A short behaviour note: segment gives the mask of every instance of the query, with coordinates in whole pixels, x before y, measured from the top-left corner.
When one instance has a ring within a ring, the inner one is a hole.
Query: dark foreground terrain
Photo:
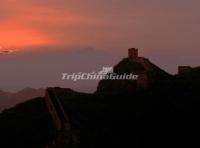
[[[113,93],[105,93],[103,90],[110,87],[110,82],[101,82],[97,92],[93,94],[83,94],[68,90],[69,95],[64,95],[59,98],[62,103],[64,110],[68,114],[72,128],[79,130],[80,143],[68,147],[98,148],[109,147],[121,147],[146,148],[150,147],[159,148],[176,148],[181,147],[194,148],[199,147],[200,107],[200,68],[195,68],[184,74],[172,76],[164,74],[156,68],[154,71],[155,75],[161,73],[163,78],[147,88],[139,88],[132,91]],[[18,105],[15,107],[4,111],[0,116],[0,148],[44,148],[47,144],[52,143],[53,139],[57,136],[56,130],[46,106],[44,98],[37,98]],[[122,85],[121,81],[119,84],[115,82],[115,86],[113,86],[113,92],[116,85]],[[126,83],[127,82],[123,82],[124,87]]]

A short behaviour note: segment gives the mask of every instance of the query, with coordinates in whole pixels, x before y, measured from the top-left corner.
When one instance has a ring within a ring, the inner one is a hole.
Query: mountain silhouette
[[[114,67],[114,73],[134,73],[140,75],[145,75],[145,79],[142,79],[143,83],[139,83],[136,81],[112,80],[102,80],[99,84],[96,93],[90,94],[77,92],[67,88],[47,88],[45,97],[37,98],[27,101],[9,109],[3,111],[0,115],[0,123],[1,139],[0,144],[4,147],[19,147],[23,148],[27,147],[31,148],[40,147],[58,148],[67,147],[75,148],[79,147],[86,148],[90,147],[94,148],[111,147],[133,147],[137,148],[156,147],[178,148],[199,147],[199,140],[198,135],[199,131],[199,121],[198,117],[200,113],[199,105],[200,105],[199,95],[200,81],[200,67],[192,68],[184,73],[173,75],[169,74],[145,58],[136,56],[133,56],[124,59]]]

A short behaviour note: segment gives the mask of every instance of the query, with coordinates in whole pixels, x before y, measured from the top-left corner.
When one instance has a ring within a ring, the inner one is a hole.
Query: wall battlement
[[[178,66],[178,74],[183,74],[188,72],[193,68],[190,66]]]

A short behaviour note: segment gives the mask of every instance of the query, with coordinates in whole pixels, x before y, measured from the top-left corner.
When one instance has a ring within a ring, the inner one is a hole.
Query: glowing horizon
[[[189,2],[177,0],[166,2],[156,0],[152,0],[152,2],[145,2],[137,0],[125,0],[127,1],[115,0],[108,1],[106,0],[84,0],[84,2],[80,0],[37,0],[2,0],[0,3],[0,46],[6,48],[10,48],[22,50],[33,50],[32,47],[36,47],[34,50],[41,50],[37,47],[52,46],[67,46],[90,47],[109,50],[121,53],[129,48],[134,47],[144,49],[143,52],[147,54],[152,53],[169,54],[173,52],[176,55],[180,53],[188,54],[192,51],[194,57],[199,53],[200,44],[198,40],[200,36],[198,29],[200,23],[198,14],[199,10],[198,6],[200,2],[193,0]]]

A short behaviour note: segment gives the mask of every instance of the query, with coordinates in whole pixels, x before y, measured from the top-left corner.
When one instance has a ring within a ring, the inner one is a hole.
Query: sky
[[[81,52],[87,49],[93,49],[94,56],[100,53],[110,56],[110,63],[114,63],[122,57],[127,55],[127,49],[131,47],[139,48],[140,54],[151,59],[156,64],[170,73],[176,73],[177,65],[187,65],[196,66],[200,65],[200,40],[200,17],[199,0],[108,0],[0,0],[0,63],[1,69],[4,70],[4,74],[0,74],[0,79],[9,91],[18,88],[13,86],[19,83],[11,78],[17,79],[21,82],[24,81],[20,87],[24,87],[28,85],[32,85],[31,81],[25,80],[22,77],[33,75],[34,71],[30,71],[36,67],[40,67],[41,75],[47,75],[43,67],[38,66],[37,61],[38,56],[45,56],[45,59],[41,59],[40,63],[46,63],[55,60],[54,56],[57,55],[57,61],[54,61],[54,72],[58,66],[59,58],[64,53],[68,58],[72,51],[78,54],[85,54],[85,59],[89,60],[87,57],[90,52]],[[28,66],[31,74],[23,73]],[[94,65],[103,59],[97,59],[93,61]],[[77,70],[85,66],[77,64]],[[73,60],[64,62],[72,63],[76,56],[75,54]],[[38,82],[35,87],[42,85]],[[15,76],[7,73],[15,73]],[[66,67],[69,69],[74,65]],[[22,69],[20,72],[15,69]],[[101,65],[96,64],[96,68]],[[22,76],[19,80],[18,76]],[[21,64],[22,60],[25,63]]]

